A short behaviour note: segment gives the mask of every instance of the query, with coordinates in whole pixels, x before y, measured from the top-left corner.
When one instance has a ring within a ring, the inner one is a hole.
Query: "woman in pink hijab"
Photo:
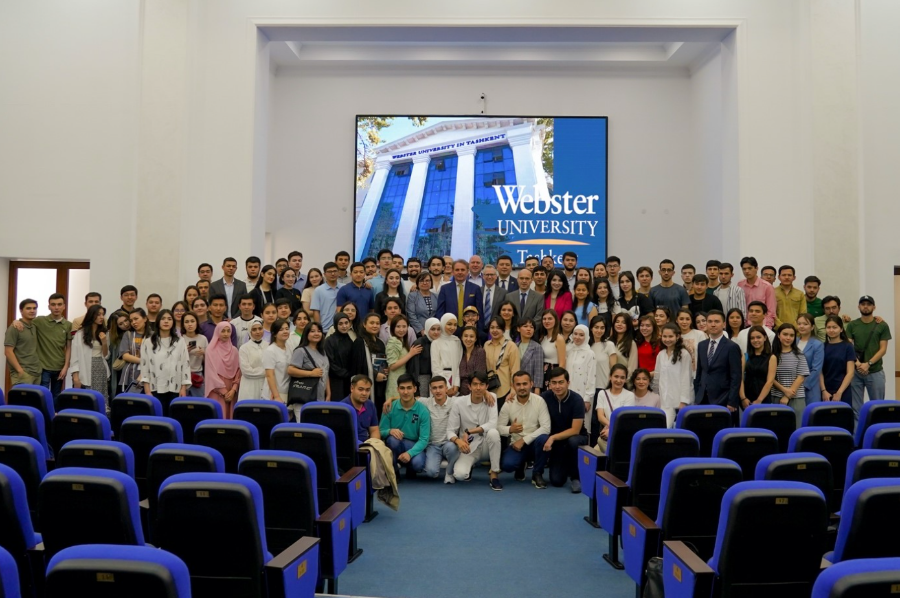
[[[224,418],[231,419],[233,407],[236,401],[241,379],[240,363],[238,350],[231,343],[231,325],[225,320],[216,325],[213,337],[205,353],[205,387],[207,396],[219,402],[222,407]]]

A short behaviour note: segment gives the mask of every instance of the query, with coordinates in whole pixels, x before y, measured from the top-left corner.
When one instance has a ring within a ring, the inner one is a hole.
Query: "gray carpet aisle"
[[[449,486],[432,479],[403,480],[400,486],[401,506],[397,513],[378,503],[379,517],[359,529],[359,544],[365,553],[339,577],[339,594],[391,598],[456,598],[460,596],[506,598],[573,596],[634,597],[634,584],[623,571],[615,571],[601,559],[607,545],[607,534],[581,520],[587,512],[588,497],[571,494],[568,487],[537,490],[530,483],[530,470],[526,482],[515,482],[511,474],[502,474],[503,492],[490,490],[486,469],[477,467],[470,482]]]

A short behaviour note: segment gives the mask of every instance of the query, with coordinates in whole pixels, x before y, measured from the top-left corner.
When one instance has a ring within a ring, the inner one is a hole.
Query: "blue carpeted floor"
[[[385,598],[531,597],[581,596],[634,597],[634,585],[624,572],[612,569],[602,558],[608,542],[606,533],[582,521],[588,510],[588,497],[570,494],[569,486],[538,491],[530,483],[530,469],[525,482],[515,482],[511,474],[501,474],[504,490],[496,493],[489,488],[486,468],[477,467],[470,482],[447,485],[432,479],[403,480],[400,486],[401,504],[398,513],[377,502],[378,517],[360,527],[358,540],[365,553],[340,576],[338,593]]]

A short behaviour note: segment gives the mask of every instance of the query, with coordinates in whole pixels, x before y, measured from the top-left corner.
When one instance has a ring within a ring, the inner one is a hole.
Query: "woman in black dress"
[[[744,374],[740,391],[741,405],[744,410],[752,404],[761,404],[771,402],[770,395],[777,369],[777,358],[772,352],[772,348],[765,331],[762,327],[754,326],[749,330],[748,351],[743,357],[744,363]]]
[[[349,395],[351,373],[352,367],[353,341],[348,334],[351,327],[351,322],[347,314],[337,313],[334,319],[334,333],[328,336],[324,342],[324,352],[330,363],[329,373],[332,400],[341,401]]]

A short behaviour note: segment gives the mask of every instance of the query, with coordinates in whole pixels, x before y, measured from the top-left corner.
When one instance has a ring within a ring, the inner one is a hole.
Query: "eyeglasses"
[[[660,272],[674,272],[674,269],[672,268],[660,268]]]

